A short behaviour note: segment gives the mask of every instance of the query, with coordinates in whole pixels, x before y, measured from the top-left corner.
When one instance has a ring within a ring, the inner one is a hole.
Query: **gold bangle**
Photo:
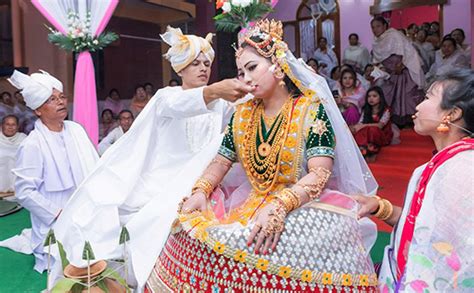
[[[281,202],[287,213],[295,209],[300,206],[300,199],[298,194],[293,190],[289,188],[284,188],[281,192],[274,196]]]
[[[206,198],[209,198],[211,194],[214,189],[213,184],[207,179],[202,177],[200,178],[199,178],[195,184],[192,189],[192,193],[193,195],[196,191],[201,190],[206,196]]]
[[[393,213],[393,206],[389,201],[385,199],[380,199],[382,198],[378,197],[378,201],[379,205],[378,209],[374,215],[377,218],[383,221],[385,221],[390,218]]]

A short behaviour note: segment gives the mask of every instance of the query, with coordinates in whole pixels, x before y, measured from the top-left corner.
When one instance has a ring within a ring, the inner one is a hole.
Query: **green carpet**
[[[14,252],[8,249],[0,247],[0,285],[1,283],[0,293],[14,293],[33,292],[37,293],[46,288],[46,273],[40,274],[33,270],[34,262],[34,257],[31,255],[26,255]],[[19,234],[23,228],[31,227],[28,211],[24,209],[16,213],[4,217],[0,217],[0,240]],[[385,232],[379,232],[377,240],[371,252],[371,256],[374,263],[381,262],[384,248],[389,242],[390,234]]]
[[[46,273],[40,274],[33,270],[34,263],[34,259],[33,255],[28,255],[17,253],[5,248],[0,247],[0,284],[2,284],[0,288],[0,293],[20,293],[33,292],[37,293],[46,288]],[[0,240],[19,234],[23,229],[31,227],[31,225],[28,211],[22,209],[21,211],[4,217],[0,217]]]

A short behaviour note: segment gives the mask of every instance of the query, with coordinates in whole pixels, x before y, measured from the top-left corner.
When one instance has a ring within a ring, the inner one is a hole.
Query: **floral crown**
[[[250,45],[256,49],[258,53],[267,58],[273,57],[275,53],[278,49],[282,49],[286,52],[287,46],[283,39],[283,26],[281,21],[271,20],[265,19],[257,22],[254,26],[250,28],[244,33],[243,38],[240,43],[246,43]],[[236,53],[236,57],[240,56],[242,52],[242,47]],[[263,41],[255,42],[252,38],[257,37]]]
[[[317,94],[312,90],[304,86],[299,79],[295,76],[291,67],[288,62],[288,55],[293,56],[288,50],[288,46],[283,40],[283,25],[280,21],[264,19],[259,21],[252,27],[245,32],[241,40],[240,44],[245,42],[255,49],[261,55],[266,58],[271,58],[271,62],[274,64],[272,71],[280,71],[287,75],[298,89],[302,92],[304,96],[313,97]],[[236,52],[236,57],[239,58],[243,51],[242,45]],[[257,37],[262,40],[259,42],[254,41],[255,37]]]

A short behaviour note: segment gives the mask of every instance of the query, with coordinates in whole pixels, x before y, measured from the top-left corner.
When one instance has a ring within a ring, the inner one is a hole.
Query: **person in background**
[[[320,37],[318,41],[318,47],[314,53],[314,57],[317,61],[318,59],[320,70],[318,70],[327,76],[331,73],[332,69],[339,64],[338,60],[336,55],[332,49],[328,47],[327,40],[325,37]]]
[[[116,88],[114,88],[110,90],[108,97],[106,97],[104,104],[104,109],[109,109],[112,113],[114,118],[118,116],[118,115],[125,107],[124,103],[121,99],[119,92]]]
[[[368,49],[362,45],[359,41],[359,36],[355,33],[351,33],[349,36],[349,46],[344,50],[343,59],[342,63],[352,65],[356,72],[362,72],[364,68],[370,61],[370,55]]]
[[[144,85],[144,87],[148,97],[148,99],[151,99],[154,95],[156,91],[152,83],[148,82],[147,81]]]
[[[29,76],[15,70],[13,74],[8,80],[12,85],[21,90],[27,106],[32,109],[39,118],[35,123],[35,128],[20,145],[16,157],[16,163],[13,172],[16,177],[15,184],[15,196],[19,203],[29,211],[32,225],[31,240],[31,246],[35,259],[34,269],[41,273],[47,268],[47,257],[43,247],[45,237],[73,193],[93,168],[98,159],[97,153],[87,134],[80,124],[70,121],[65,121],[68,111],[68,101],[63,92],[63,86],[61,82],[45,72],[33,74]]]
[[[409,39],[413,42],[415,41],[416,35],[419,29],[417,25],[415,23],[411,23],[407,28],[406,34]]]
[[[102,111],[101,116],[101,120],[99,126],[99,140],[101,140],[109,134],[117,125],[116,121],[115,121],[113,113],[110,109],[107,108]]]
[[[119,125],[112,130],[109,134],[102,139],[98,146],[98,152],[101,157],[107,149],[113,144],[129,130],[133,122],[134,118],[132,112],[128,110],[122,110],[119,114],[119,120],[118,118]]]
[[[426,40],[428,42],[432,44],[435,50],[438,50],[440,47],[440,40],[441,42],[440,33],[438,32],[429,32],[427,37]]]
[[[437,152],[429,162],[415,169],[409,182],[403,206],[393,206],[388,200],[377,197],[356,196],[359,206],[359,217],[375,216],[393,227],[390,244],[385,249],[383,260],[378,276],[380,292],[472,292],[473,285],[471,281],[474,275],[474,243],[471,238],[474,233],[474,218],[472,214],[474,207],[474,165],[474,71],[469,69],[457,69],[438,77],[428,90],[424,101],[417,106],[414,122],[414,130],[419,134],[433,139]]]
[[[135,88],[135,93],[130,105],[130,110],[133,114],[136,118],[145,107],[150,99],[145,89],[145,86],[141,85],[137,85]]]
[[[0,94],[0,119],[1,119],[6,116],[14,113],[15,100],[14,100],[10,92],[5,91]]]
[[[419,54],[423,62],[422,66],[423,70],[425,73],[429,70],[435,59],[435,53],[433,45],[429,42],[426,41],[427,37],[427,31],[423,29],[420,29],[417,33],[413,45]]]
[[[319,64],[317,60],[313,58],[309,58],[306,63],[307,65],[313,69],[315,73],[319,74]]]
[[[35,114],[31,109],[27,107],[23,97],[20,91],[16,91],[13,98],[17,101],[14,107],[14,115],[18,117],[19,121],[19,131],[25,133],[27,136],[34,128],[35,121],[39,118]]]
[[[381,147],[391,144],[393,133],[390,121],[390,111],[386,103],[382,89],[376,85],[368,90],[365,97],[365,104],[362,110],[362,114],[358,123],[350,128],[361,151],[364,156],[371,159],[379,152]]]
[[[366,81],[371,85],[373,85],[374,79],[375,78],[371,76],[371,74],[374,69],[374,65],[372,64],[367,64],[364,69],[364,71],[363,76]]]
[[[439,36],[440,34],[440,25],[438,21],[433,21],[433,23],[432,21],[430,25],[429,32],[430,34],[437,33]]]
[[[455,28],[451,33],[451,37],[456,40],[456,42],[462,53],[463,51],[466,57],[470,62],[471,59],[471,45],[467,44],[464,43],[465,39],[465,35],[464,30],[460,28]]]
[[[8,115],[2,118],[0,137],[0,194],[5,193],[14,192],[14,177],[12,170],[15,164],[16,154],[20,144],[27,136],[23,133],[19,132],[19,120],[17,116],[13,115]]]
[[[469,61],[466,57],[463,51],[458,47],[454,38],[450,37],[445,37],[442,42],[440,52],[441,54],[436,54],[436,61],[432,65],[429,71],[426,75],[426,80],[429,82],[436,78],[438,76],[446,73],[456,68],[469,68]]]
[[[178,80],[176,79],[171,79],[169,82],[169,86],[173,86],[172,87],[176,86],[180,86],[180,84]]]
[[[336,98],[336,103],[339,107],[346,123],[350,126],[355,124],[359,121],[360,117],[360,111],[364,103],[365,90],[362,86],[358,81],[355,71],[349,68],[347,68],[342,71],[340,80],[338,85],[339,93],[339,97]]]
[[[382,65],[384,69],[390,76],[388,79],[384,80],[381,86],[388,105],[392,111],[392,121],[398,125],[403,126],[407,126],[411,124],[411,116],[414,114],[416,105],[423,99],[423,89],[425,82],[424,74],[421,66],[422,62],[416,50],[408,39],[398,31],[388,27],[387,21],[382,16],[378,16],[371,20],[371,26],[375,39],[372,48],[373,64],[378,65]]]

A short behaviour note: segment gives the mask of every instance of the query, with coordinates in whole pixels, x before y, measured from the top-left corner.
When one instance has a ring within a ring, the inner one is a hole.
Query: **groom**
[[[177,206],[183,195],[189,194],[191,187],[179,182],[184,178],[197,178],[216,153],[222,138],[222,131],[227,124],[233,109],[229,102],[235,102],[250,92],[253,88],[235,79],[229,79],[208,85],[214,53],[210,42],[212,35],[203,38],[192,35],[183,35],[181,30],[168,27],[167,32],[161,36],[171,47],[164,57],[170,61],[173,68],[183,81],[183,87],[167,87],[158,91],[137,118],[128,132],[109,149],[99,161],[98,166],[73,196],[56,223],[55,230],[57,239],[62,242],[71,263],[77,266],[86,266],[81,256],[85,241],[89,241],[97,259],[123,258],[122,249],[117,240],[124,225],[130,234],[130,240],[127,244],[132,264],[133,275],[139,286],[144,284],[159,253],[156,243],[165,241],[170,226],[176,215]],[[56,276],[62,272],[56,271]]]

